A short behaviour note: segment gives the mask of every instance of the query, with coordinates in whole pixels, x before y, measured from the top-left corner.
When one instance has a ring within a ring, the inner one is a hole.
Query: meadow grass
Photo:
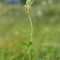
[[[42,8],[42,12],[44,13],[41,13],[40,6],[41,5],[33,6],[33,8],[31,14],[33,25],[34,29],[33,36],[33,45],[32,47],[33,49],[31,53],[32,60],[41,60],[39,59],[44,60],[59,60],[60,58],[60,26],[59,28],[60,24],[60,20],[59,20],[60,18],[58,14],[60,12],[60,8],[59,10],[57,10],[58,6],[57,4],[52,6],[50,5],[46,5],[46,6]],[[24,46],[22,46],[19,42],[19,41],[23,41],[27,43],[29,42],[30,38],[27,34],[22,31],[24,29],[30,29],[30,26],[28,18],[24,11],[24,7],[21,5],[3,5],[1,6],[0,4],[0,60],[29,60],[28,56],[25,49],[24,50]],[[50,7],[50,8],[47,7],[51,6]]]

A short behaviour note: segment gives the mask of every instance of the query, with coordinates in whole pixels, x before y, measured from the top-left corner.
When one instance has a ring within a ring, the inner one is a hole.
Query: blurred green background
[[[32,59],[33,60],[33,59],[38,60],[38,58],[44,60],[60,60],[60,0],[35,0],[33,6],[32,4],[31,16],[34,30],[33,37],[33,47],[34,51],[31,53]],[[21,45],[20,45],[19,41],[23,41],[27,43],[30,39],[30,37],[24,32],[21,30],[26,29],[24,30],[30,29],[30,25],[28,17],[24,10],[24,4],[8,4],[4,3],[4,0],[0,0],[0,60],[24,60],[22,59],[27,60],[29,60],[28,56],[23,46]]]

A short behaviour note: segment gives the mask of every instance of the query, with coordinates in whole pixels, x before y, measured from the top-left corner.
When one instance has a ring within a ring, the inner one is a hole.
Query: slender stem
[[[31,60],[30,51],[29,53],[29,60]]]
[[[31,60],[31,57],[29,49],[28,52],[27,51],[29,58],[29,60]]]
[[[30,22],[31,30],[30,39],[31,37],[30,41],[32,41],[33,29],[32,21],[30,15],[28,15],[29,20]]]
[[[32,21],[30,15],[28,15],[28,16],[30,23],[30,27],[31,31],[30,36],[30,41],[32,41],[33,30],[33,26]],[[28,51],[29,59],[30,60],[31,60],[31,56],[30,53],[31,45]]]
[[[30,41],[32,42],[33,28],[32,21],[30,15],[30,9],[32,4],[34,0],[33,1],[31,0],[26,0],[26,3],[25,8],[30,22],[30,30],[31,28],[30,33]],[[29,60],[31,60],[31,56],[30,53],[31,45],[28,50]]]

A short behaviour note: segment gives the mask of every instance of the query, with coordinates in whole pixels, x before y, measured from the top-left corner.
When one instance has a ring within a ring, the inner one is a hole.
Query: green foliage
[[[33,43],[32,42],[28,42],[27,46],[30,47]]]
[[[27,30],[23,30],[25,29],[21,30],[30,36],[30,32],[31,33],[29,29]]]
[[[20,42],[22,45],[26,46],[28,45],[24,42],[20,41]]]
[[[38,2],[39,4],[34,5],[32,11],[31,10],[31,15],[33,23],[34,28],[33,41],[32,43],[30,40],[30,36],[29,38],[31,31],[29,27],[30,26],[27,16],[24,12],[23,9],[24,11],[24,7],[20,5],[8,5],[10,6],[4,5],[5,6],[1,5],[0,6],[0,22],[1,22],[3,23],[2,24],[2,25],[1,27],[1,23],[0,23],[0,60],[29,60],[28,54],[27,53],[29,49],[30,53],[29,55],[30,55],[32,60],[59,60],[60,58],[60,39],[59,41],[60,37],[60,22],[59,18],[60,20],[59,14],[60,16],[60,8],[58,10],[58,5],[59,3],[59,8],[60,6],[60,2],[55,2],[51,4],[47,3],[46,5],[42,5],[40,1],[43,1],[41,0],[36,0],[36,4]],[[20,34],[16,35],[15,35],[15,31],[16,31]],[[20,30],[23,29],[22,31]],[[23,30],[23,35],[22,33]],[[55,0],[57,1],[59,0]],[[3,9],[3,13],[2,11]],[[42,11],[42,15],[41,13]],[[27,30],[24,30],[25,29]],[[27,34],[24,34],[25,33]],[[20,45],[21,44],[23,45]],[[26,48],[27,47],[29,48]]]
[[[23,45],[29,47],[33,44],[32,42],[24,43],[26,42],[18,41]]]

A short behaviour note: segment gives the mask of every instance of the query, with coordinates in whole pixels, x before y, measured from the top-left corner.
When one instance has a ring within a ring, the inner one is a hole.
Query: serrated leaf
[[[27,46],[27,43],[21,41],[19,42],[25,46]]]
[[[34,43],[30,42],[28,43],[28,47],[29,47]]]

